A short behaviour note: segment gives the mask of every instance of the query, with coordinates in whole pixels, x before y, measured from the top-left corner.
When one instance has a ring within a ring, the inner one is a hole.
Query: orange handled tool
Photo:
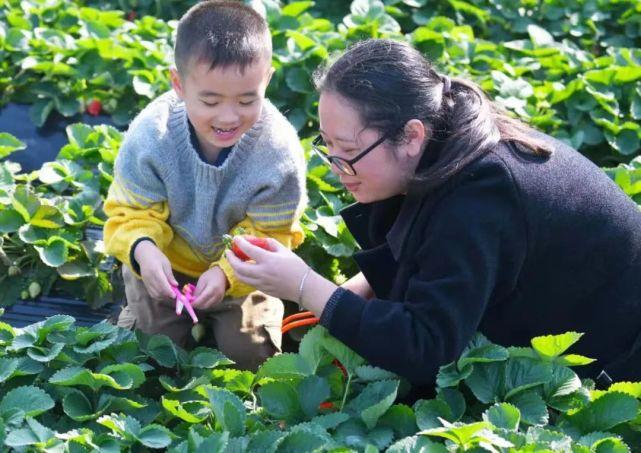
[[[282,335],[283,334],[294,328],[304,326],[317,324],[321,320],[315,316],[313,312],[309,311],[305,311],[291,315],[283,319],[281,330]]]

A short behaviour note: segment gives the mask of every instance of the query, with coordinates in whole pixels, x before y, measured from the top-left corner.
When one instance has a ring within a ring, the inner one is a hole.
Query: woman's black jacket
[[[331,297],[320,319],[333,335],[377,366],[393,371],[417,385],[432,385],[439,367],[457,358],[478,329],[492,341],[504,345],[528,345],[531,337],[574,331],[586,333],[571,351],[598,359],[595,365],[575,369],[580,374],[593,377],[615,360],[620,362],[609,371],[615,379],[641,380],[641,357],[619,366],[640,340],[641,324],[641,213],[635,203],[619,189],[604,172],[579,153],[546,135],[540,135],[554,150],[548,159],[524,152],[511,143],[501,143],[468,166],[439,190],[424,196],[405,195],[374,203],[352,205],[342,213],[348,227],[363,249],[354,257],[377,296],[370,301],[340,289]],[[418,169],[426,166],[425,155]]]

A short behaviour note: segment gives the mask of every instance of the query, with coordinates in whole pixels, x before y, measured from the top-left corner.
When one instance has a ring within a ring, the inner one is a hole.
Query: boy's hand
[[[169,284],[178,285],[172,271],[171,265],[168,259],[152,241],[144,240],[137,245],[134,251],[134,258],[138,262],[143,282],[150,296],[154,299],[159,300],[174,299],[175,296]]]
[[[208,309],[219,303],[224,297],[228,284],[227,278],[221,268],[217,266],[215,266],[202,274],[198,280],[194,294],[196,298],[192,304],[193,307],[201,310]]]

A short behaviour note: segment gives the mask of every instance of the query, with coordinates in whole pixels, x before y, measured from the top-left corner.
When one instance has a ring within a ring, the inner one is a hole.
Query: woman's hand
[[[229,263],[240,280],[274,297],[298,302],[300,283],[308,268],[307,264],[299,257],[290,250],[274,239],[268,237],[267,241],[270,251],[251,244],[241,236],[234,236],[233,243],[253,261],[242,261],[230,249],[225,252]]]

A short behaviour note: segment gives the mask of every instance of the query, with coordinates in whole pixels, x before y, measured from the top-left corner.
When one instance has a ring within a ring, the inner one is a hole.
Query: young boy
[[[232,1],[206,1],[193,6],[179,21],[175,47],[175,68],[171,72],[172,90],[153,101],[132,122],[126,134],[115,165],[114,180],[104,207],[109,220],[104,227],[106,251],[122,261],[127,303],[117,322],[120,326],[165,334],[184,347],[191,347],[191,319],[185,314],[176,317],[174,296],[170,285],[180,285],[193,280],[196,284],[194,307],[201,322],[211,327],[217,347],[241,368],[254,369],[265,359],[281,349],[282,301],[258,292],[237,280],[223,253],[222,236],[242,227],[247,234],[273,237],[292,249],[304,241],[299,219],[305,204],[305,160],[295,129],[264,96],[273,71],[271,64],[271,37],[265,20],[248,6]]]

